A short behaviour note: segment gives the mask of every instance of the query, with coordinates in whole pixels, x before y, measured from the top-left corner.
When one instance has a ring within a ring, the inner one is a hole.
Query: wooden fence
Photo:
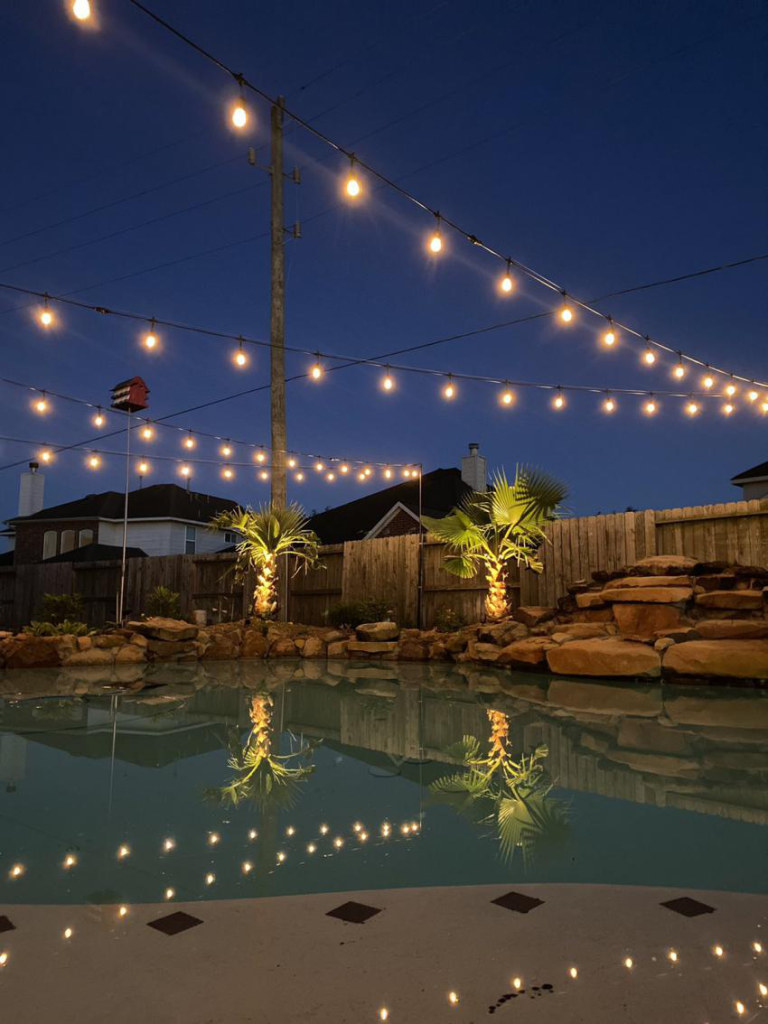
[[[512,604],[553,605],[573,580],[587,579],[594,570],[615,570],[651,554],[683,554],[706,560],[768,566],[768,499],[687,508],[623,513],[562,520],[551,525],[543,552],[544,571],[540,575],[515,569],[509,574]],[[390,603],[400,624],[430,627],[442,611],[448,609],[467,622],[481,620],[486,587],[482,575],[463,581],[441,568],[445,552],[440,542],[427,538],[421,546],[417,534],[332,545],[321,549],[321,568],[290,576],[287,614],[293,621],[322,626],[332,604],[372,598]],[[182,613],[205,608],[211,621],[227,621],[244,616],[251,587],[234,582],[234,554],[211,554],[128,559],[125,608],[130,616],[146,611],[149,595],[159,584],[181,594]],[[114,618],[120,571],[119,561],[0,567],[0,628],[19,628],[33,620],[43,594],[79,593],[83,596],[87,621],[97,627]]]

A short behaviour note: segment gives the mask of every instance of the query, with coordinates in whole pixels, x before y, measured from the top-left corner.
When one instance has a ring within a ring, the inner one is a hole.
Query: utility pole
[[[271,109],[271,321],[270,335],[271,397],[271,445],[272,449],[271,490],[271,499],[274,506],[284,507],[287,500],[286,457],[287,440],[285,390],[285,286],[284,253],[285,234],[283,192],[283,154],[282,147],[284,98],[279,97]]]

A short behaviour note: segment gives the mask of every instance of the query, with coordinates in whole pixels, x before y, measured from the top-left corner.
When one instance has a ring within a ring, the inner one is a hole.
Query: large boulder
[[[553,679],[550,684],[547,695],[549,705],[579,713],[590,713],[602,716],[615,716],[628,715],[648,717],[658,717],[662,712],[663,708],[661,687],[635,687],[583,682],[561,679]],[[570,644],[560,650],[567,650],[575,645]]]
[[[696,605],[703,608],[725,609],[729,610],[758,611],[763,609],[763,596],[760,590],[724,590],[696,594]]]
[[[536,606],[521,606],[514,611],[513,618],[518,622],[530,627],[539,625],[553,618],[557,614],[557,609],[552,607]]]
[[[467,654],[471,660],[476,660],[484,662],[493,663],[498,661],[503,650],[494,643],[488,643],[473,641],[468,644]]]
[[[295,642],[290,636],[283,636],[271,642],[269,650],[269,657],[282,658],[297,657],[299,652]]]
[[[65,659],[64,664],[68,666],[110,666],[114,663],[115,657],[115,651],[108,649],[101,649],[93,647],[85,650],[77,650],[72,653]]]
[[[15,639],[7,639],[3,644],[5,661],[7,668],[41,668],[58,666],[67,661],[77,648],[73,637],[39,637],[23,634]]]
[[[545,662],[546,652],[556,645],[549,637],[531,637],[526,639],[513,642],[502,649],[497,660],[498,665],[508,665],[515,668],[529,668],[543,666]]]
[[[600,592],[591,591],[577,594],[576,599],[577,607],[581,609],[601,609],[605,607],[605,602]]]
[[[664,672],[682,676],[760,679],[768,679],[768,640],[701,640],[673,646],[664,653]]]
[[[132,631],[155,639],[169,641],[191,640],[197,638],[199,627],[184,621],[170,618],[157,616],[148,618],[144,620],[128,623],[128,629]]]
[[[694,595],[691,586],[648,586],[635,588],[627,587],[615,587],[612,583],[611,587],[603,590],[602,597],[605,602],[617,603],[624,602],[634,602],[660,604],[670,604],[683,602],[688,600]]]
[[[659,676],[661,669],[661,660],[657,652],[646,645],[616,638],[575,641],[552,648],[546,654],[548,666],[552,672],[565,675],[604,677],[625,677]]]
[[[357,639],[362,641],[379,642],[396,640],[400,634],[400,629],[396,623],[389,621],[383,621],[361,624],[356,629]]]
[[[430,643],[410,639],[401,641],[399,645],[398,654],[399,659],[405,661],[419,661],[428,660],[430,653]]]
[[[396,642],[392,641],[383,641],[377,642],[369,641],[351,640],[347,642],[347,652],[357,656],[361,655],[365,656],[388,655],[386,654],[394,655],[398,646]]]
[[[524,639],[528,634],[528,628],[525,624],[508,618],[502,622],[483,625],[478,632],[478,639],[483,642],[494,643],[501,647],[505,647],[514,641]]]
[[[253,659],[266,657],[269,650],[269,642],[263,630],[256,627],[245,628],[243,635],[241,653],[243,658]]]
[[[558,638],[556,642],[564,642],[560,637],[564,637],[568,640],[593,639],[607,636],[609,632],[605,624],[597,623],[572,623],[568,624],[558,625],[556,631],[552,633],[553,639]]]
[[[679,608],[675,605],[631,603],[618,603],[613,607],[614,615],[620,633],[625,637],[646,640],[651,640],[661,630],[671,630],[680,625],[681,615]]]
[[[303,658],[325,658],[327,649],[324,641],[319,636],[309,636],[305,642],[301,652]]]
[[[733,639],[763,639],[768,637],[768,621],[757,619],[753,620],[745,619],[711,619],[700,621],[695,628],[700,638],[710,640]]]
[[[329,641],[327,647],[327,657],[330,659],[341,659],[346,658],[347,654],[348,644],[348,640]]]
[[[640,576],[647,575],[659,576],[676,575],[690,575],[702,564],[696,559],[681,555],[654,555],[642,559],[636,563],[628,570],[627,574]]]
[[[691,578],[685,575],[667,576],[661,576],[651,575],[649,576],[629,576],[617,579],[610,583],[610,588],[624,588],[663,587],[678,586],[691,587]]]
[[[145,650],[138,646],[128,643],[115,651],[115,665],[140,664],[146,661]]]

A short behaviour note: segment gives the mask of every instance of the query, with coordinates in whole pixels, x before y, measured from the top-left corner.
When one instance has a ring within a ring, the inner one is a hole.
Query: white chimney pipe
[[[22,474],[20,480],[18,512],[18,516],[28,516],[40,511],[44,506],[44,497],[45,479],[44,475],[38,472],[39,466],[38,462],[30,462],[29,471]]]
[[[487,487],[487,460],[479,454],[479,443],[469,443],[469,456],[463,457],[461,471],[462,481],[476,491],[485,491]]]

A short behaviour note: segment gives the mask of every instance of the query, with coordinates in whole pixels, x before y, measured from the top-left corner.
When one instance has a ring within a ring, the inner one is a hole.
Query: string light
[[[761,413],[765,415],[768,411],[768,401],[763,401],[760,406],[761,412]]]
[[[63,939],[67,940],[71,939],[74,933],[73,929],[70,927],[66,927],[63,933]]]
[[[322,824],[319,828],[319,833],[324,836],[328,834],[329,830],[329,826],[326,824]]]
[[[561,389],[558,387],[556,395],[553,398],[551,403],[553,408],[559,411],[565,408],[566,402],[565,397],[562,393]]]
[[[347,475],[349,472],[349,467],[346,463],[342,463],[339,467],[339,472],[343,475]]]
[[[287,462],[288,467],[292,469],[296,467],[297,463],[295,458],[289,458]]]
[[[624,966],[629,970],[633,969],[634,964],[634,960],[630,957],[626,957],[624,961],[623,960]]]
[[[682,353],[678,353],[678,361],[672,370],[672,374],[675,379],[680,380],[684,378],[687,371],[682,359]]]
[[[617,340],[617,334],[614,328],[612,320],[609,318],[608,323],[609,325],[607,330],[602,335],[601,339],[604,346],[610,348],[614,346]]]
[[[713,388],[715,381],[713,376],[709,372],[703,376],[701,383],[703,387],[707,390],[709,390]]]
[[[385,1007],[381,1007],[379,1010],[379,1019],[382,1021],[387,1021],[389,1017],[389,1010]]]
[[[205,877],[205,883],[208,887],[215,883],[216,877],[214,873],[208,873]]]
[[[315,853],[317,848],[315,843],[311,842],[307,844],[307,851],[310,855]]]
[[[150,472],[151,468],[148,462],[142,459],[137,465],[137,472],[142,476],[146,475]]]
[[[345,186],[345,190],[348,197],[355,199],[361,194],[362,189],[360,181],[355,171],[355,160],[354,155],[350,155],[350,167]]]
[[[230,466],[226,465],[222,468],[221,475],[224,479],[230,480],[233,479],[235,475],[233,470]]]
[[[126,844],[124,844],[119,847],[117,854],[118,859],[125,859],[130,856],[130,847]]]
[[[324,372],[320,362],[319,352],[317,355],[317,360],[310,370],[310,377],[315,381],[319,381],[322,377]]]
[[[248,833],[248,841],[255,841],[258,837],[258,831],[255,829],[250,829]]]
[[[325,467],[323,462],[318,460],[315,464],[314,467],[315,471],[319,473],[324,471]]]
[[[191,465],[184,463],[179,466],[179,473],[182,477],[187,478],[191,477],[192,473]]]
[[[167,887],[164,892],[164,897],[166,901],[172,900],[175,896],[175,889],[172,887]]]
[[[754,941],[752,945],[753,950],[757,953],[762,953],[763,949],[762,943],[758,941]]]
[[[655,364],[657,358],[655,351],[649,347],[644,350],[642,358],[644,363],[649,366]]]
[[[163,852],[170,852],[176,848],[176,843],[173,838],[169,837],[164,840],[163,845]]]
[[[671,948],[668,953],[668,959],[674,963],[678,962],[679,957],[677,951]]]
[[[514,392],[507,385],[500,395],[500,399],[501,404],[508,407],[514,404],[515,398]]]
[[[44,391],[43,390],[39,398],[33,399],[32,403],[32,407],[35,412],[41,415],[47,414],[50,410],[50,404]]]
[[[95,427],[100,428],[104,426],[106,421],[106,418],[102,411],[101,407],[99,406],[96,413],[92,418],[92,422]]]
[[[566,300],[566,304],[559,309],[558,316],[561,322],[565,324],[570,324],[574,319],[574,312],[572,308],[568,303],[566,294],[564,292],[563,295]]]
[[[713,953],[716,957],[721,958],[724,956],[724,950],[722,946],[716,945],[713,949]]]
[[[448,994],[448,1000],[451,1005],[454,1006],[458,1005],[459,1001],[459,996],[457,992],[452,990]]]
[[[234,103],[231,108],[231,122],[234,128],[238,130],[242,130],[247,126],[248,120],[248,109],[244,100],[243,87],[243,79],[241,75],[234,75],[239,84],[239,97]]]
[[[514,282],[510,272],[511,268],[511,260],[507,260],[507,266],[506,273],[501,278],[499,282],[499,287],[502,293],[510,294],[514,288]]]
[[[305,478],[303,473],[302,472],[298,472],[297,474],[296,472],[294,479],[299,483],[303,482]]]
[[[155,430],[150,424],[146,424],[141,430],[141,435],[142,439],[146,441],[150,441],[154,439],[155,435]]]
[[[448,377],[448,381],[443,388],[442,393],[444,398],[448,400],[452,400],[456,394],[456,389],[453,383],[451,375],[449,373]]]
[[[382,389],[388,392],[393,390],[395,385],[394,380],[389,371],[389,366],[386,369],[385,375],[382,379],[381,384]]]
[[[232,456],[233,452],[233,448],[230,442],[228,440],[220,447],[219,451],[222,456],[226,458]]]
[[[764,997],[768,996],[768,987],[763,983],[759,983],[758,988],[760,995]]]
[[[13,865],[9,872],[9,878],[14,879],[21,877],[25,872],[25,865],[18,863]]]
[[[220,836],[217,832],[213,832],[208,834],[208,843],[213,846],[217,845],[220,841]]]
[[[748,400],[753,403],[756,402],[759,397],[759,392],[753,389],[749,390],[746,396]]]
[[[39,452],[39,461],[41,461],[45,464],[50,464],[54,459],[54,453],[49,449],[44,449]]]
[[[118,912],[118,917],[123,918],[127,916],[129,912],[127,905],[120,905]]]
[[[38,320],[43,327],[47,329],[52,327],[56,321],[53,313],[49,306],[47,294],[44,298],[43,305],[38,314]]]
[[[441,219],[438,213],[436,216],[436,227],[428,242],[428,249],[431,254],[437,255],[443,250],[443,243],[441,231]]]
[[[84,21],[90,18],[91,14],[91,6],[89,0],[74,0],[71,6],[72,13],[77,20]]]
[[[735,406],[731,403],[725,403],[722,407],[722,411],[724,415],[729,416],[735,411]]]
[[[333,846],[337,849],[341,849],[344,844],[344,839],[341,837],[336,837],[333,841]]]
[[[277,853],[277,860],[279,863],[283,863],[286,859],[287,855],[284,851],[281,851]]]
[[[735,1009],[737,1014],[741,1016],[746,1013],[746,1007],[744,1003],[739,1000],[736,1000],[735,1004]]]
[[[7,951],[3,951],[0,955],[0,968],[4,967],[8,964],[9,955]]]
[[[725,395],[729,397],[733,397],[737,392],[737,387],[732,381],[725,387],[724,391]]]
[[[522,988],[522,979],[519,977],[515,977],[512,981],[512,985],[515,990],[518,991]]]
[[[569,969],[569,973],[568,971],[570,977],[575,980],[578,976],[578,969],[574,966],[573,966]]]
[[[691,401],[686,404],[685,409],[686,413],[691,417],[695,416],[699,413],[700,409],[699,405],[695,401]]]
[[[93,452],[87,459],[87,465],[89,469],[94,470],[98,470],[101,465],[101,459],[97,452]]]
[[[248,362],[248,356],[244,350],[243,345],[243,341],[241,338],[238,348],[233,356],[233,360],[236,365],[241,368],[246,366]]]
[[[617,406],[616,401],[612,397],[608,396],[604,400],[602,404],[603,411],[608,414],[612,413],[616,410]]]
[[[265,462],[266,458],[266,453],[262,447],[255,455],[254,457],[257,462],[261,463]]]
[[[196,447],[196,441],[191,431],[183,441],[183,444],[186,449],[191,450]]]
[[[143,344],[145,348],[151,351],[158,347],[158,337],[155,330],[155,321],[154,318],[150,321],[150,328],[143,338]]]
[[[383,472],[383,475],[385,479],[391,479],[392,477],[392,470],[389,468],[385,468]],[[364,474],[360,474],[363,478],[364,478]]]
[[[259,474],[259,478],[263,481],[268,481],[269,479],[269,474],[266,470],[262,470]]]
[[[646,415],[651,416],[655,414],[658,410],[658,405],[656,401],[652,398],[645,402],[643,406],[643,410]]]
[[[253,869],[253,864],[249,861],[244,861],[242,864],[242,870],[245,875],[249,874]]]
[[[77,858],[75,854],[70,853],[65,856],[63,863],[63,867],[66,869],[76,866],[77,862]]]

